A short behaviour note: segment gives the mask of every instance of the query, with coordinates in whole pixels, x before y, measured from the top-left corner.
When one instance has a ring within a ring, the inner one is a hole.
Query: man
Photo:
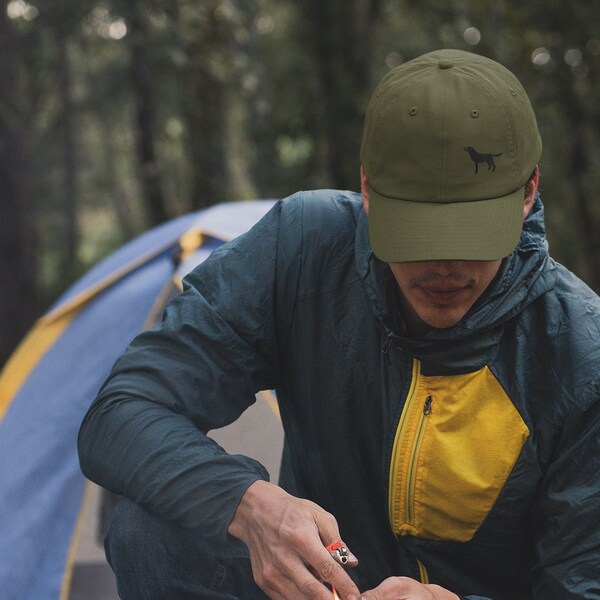
[[[304,192],[280,202],[250,232],[218,250],[186,279],[186,291],[169,305],[158,329],[141,334],[118,362],[84,421],[79,439],[82,468],[91,479],[126,496],[116,509],[107,541],[107,552],[124,599],[242,598],[331,599],[330,585],[343,600],[453,600],[460,597],[494,600],[600,598],[600,485],[597,475],[600,468],[600,305],[594,292],[548,256],[538,184],[541,143],[533,111],[521,85],[511,73],[491,60],[460,51],[437,51],[401,65],[382,80],[369,103],[361,152],[361,195],[334,191]],[[276,389],[286,438],[279,486],[269,483],[264,467],[247,457],[227,455],[205,433],[234,421],[262,389]],[[340,552],[348,553],[346,565],[339,564]]]

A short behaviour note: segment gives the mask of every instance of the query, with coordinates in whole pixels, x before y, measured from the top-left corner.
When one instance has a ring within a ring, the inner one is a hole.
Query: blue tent
[[[274,203],[266,200],[228,203],[183,216],[149,231],[111,255],[74,284],[36,324],[11,357],[0,376],[0,594],[3,600],[67,600],[69,593],[72,566],[77,549],[77,532],[84,501],[86,482],[79,469],[76,447],[76,438],[81,420],[116,358],[138,332],[156,322],[166,301],[180,290],[182,276],[206,258],[216,247],[249,229]]]

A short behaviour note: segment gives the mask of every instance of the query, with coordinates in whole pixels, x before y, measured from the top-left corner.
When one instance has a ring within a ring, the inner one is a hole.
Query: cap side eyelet
[[[409,111],[408,111],[411,116],[415,116],[416,115],[418,111],[417,107],[414,106],[410,108]]]
[[[473,118],[478,118],[480,113],[479,112],[477,109],[473,109],[472,111],[471,109],[470,116]]]

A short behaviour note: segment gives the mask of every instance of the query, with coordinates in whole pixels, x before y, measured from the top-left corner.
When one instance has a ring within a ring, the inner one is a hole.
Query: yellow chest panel
[[[467,541],[471,539],[491,509],[512,470],[530,432],[505,391],[487,367],[473,373],[453,376],[422,376],[418,361],[414,361],[411,385],[396,433],[389,476],[389,511],[392,528],[396,535],[411,535],[428,539]]]

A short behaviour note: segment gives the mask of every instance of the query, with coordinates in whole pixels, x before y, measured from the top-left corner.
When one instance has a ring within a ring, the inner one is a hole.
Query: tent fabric
[[[14,353],[0,374],[0,588],[3,600],[55,600],[68,598],[70,571],[76,548],[77,522],[82,509],[86,482],[79,468],[76,446],[77,432],[84,415],[115,360],[135,335],[157,319],[165,302],[181,286],[181,277],[208,256],[216,247],[249,229],[274,204],[270,199],[222,204],[177,218],[149,231],[112,254],[76,282],[35,325]]]

